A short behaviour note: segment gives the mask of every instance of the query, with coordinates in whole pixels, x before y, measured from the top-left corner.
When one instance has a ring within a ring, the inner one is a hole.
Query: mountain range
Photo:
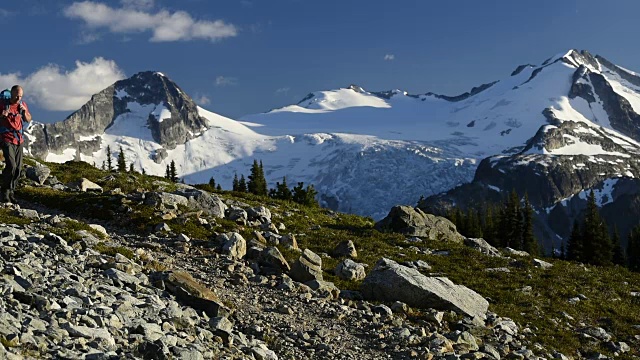
[[[126,159],[136,170],[163,176],[168,163],[175,161],[179,176],[189,183],[205,183],[212,177],[228,190],[235,174],[247,174],[254,159],[261,160],[270,186],[286,177],[289,184],[302,182],[316,186],[321,204],[331,209],[382,218],[394,204],[415,204],[421,196],[420,207],[439,214],[454,205],[465,208],[501,198],[513,189],[528,194],[537,214],[537,235],[547,249],[557,248],[584,207],[587,192],[593,188],[606,219],[618,224],[623,235],[635,224],[640,207],[637,178],[640,174],[637,159],[640,146],[640,75],[584,51],[571,50],[552,57],[537,65],[519,65],[509,76],[454,97],[431,93],[412,94],[399,90],[373,92],[354,85],[345,88],[311,93],[296,104],[233,120],[198,107],[192,99],[162,72],[142,72],[104,89],[64,121],[51,124],[35,124],[27,131],[29,154],[53,162],[79,159],[100,166],[106,159],[108,146],[115,155],[122,149]],[[630,216],[616,215],[624,209]]]

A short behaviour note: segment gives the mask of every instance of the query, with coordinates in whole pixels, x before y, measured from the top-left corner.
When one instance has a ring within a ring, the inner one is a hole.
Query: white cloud
[[[18,83],[24,87],[26,100],[36,104],[44,109],[58,111],[69,111],[76,110],[90,100],[91,96],[99,92],[119,80],[125,78],[125,74],[114,61],[99,57],[88,63],[76,61],[74,70],[66,71],[56,64],[49,64],[24,78],[20,73],[8,74],[0,74],[0,87],[5,88]]]
[[[284,87],[276,90],[275,93],[279,95],[282,94],[287,95],[290,90],[290,88],[288,87]]]
[[[84,32],[82,33],[81,33],[77,40],[77,44],[84,45],[89,44],[97,41],[100,39],[100,35],[95,33],[89,32]]]
[[[154,0],[120,0],[120,3],[124,6],[122,7],[137,9],[146,10],[150,9],[154,7]]]
[[[90,28],[107,28],[114,33],[131,33],[151,31],[153,35],[149,40],[156,42],[183,41],[197,39],[205,39],[214,41],[229,37],[237,36],[238,31],[236,27],[221,20],[210,21],[198,20],[193,19],[189,14],[183,11],[171,12],[164,10],[154,13],[146,12],[142,9],[134,7],[113,8],[101,3],[89,1],[75,2],[64,10],[64,14],[69,18],[83,20]],[[124,1],[128,3],[145,3],[145,1],[137,1]]]
[[[0,17],[8,17],[12,15],[14,14],[12,12],[5,9],[1,9],[0,7]]]
[[[215,85],[221,87],[228,86],[237,85],[237,78],[232,77],[218,76],[217,76],[215,81]]]
[[[202,95],[193,100],[199,105],[205,106],[203,105],[209,105],[211,102],[210,98],[205,95]]]
[[[384,56],[384,60],[387,61],[391,61],[395,59],[395,55],[393,54],[387,54]]]

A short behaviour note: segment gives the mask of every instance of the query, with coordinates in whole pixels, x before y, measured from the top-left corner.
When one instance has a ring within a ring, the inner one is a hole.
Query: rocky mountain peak
[[[197,106],[191,97],[181,90],[178,85],[160,72],[145,71],[138,73],[127,79],[118,81],[95,95],[83,106],[63,121],[51,124],[37,124],[29,131],[29,151],[36,157],[44,158],[50,153],[59,153],[68,148],[77,149],[84,154],[89,155],[100,149],[102,135],[117,123],[126,123],[140,122],[137,127],[148,128],[154,141],[164,148],[170,149],[191,139],[207,127],[206,119],[199,115]],[[138,136],[141,134],[121,134],[128,136]]]

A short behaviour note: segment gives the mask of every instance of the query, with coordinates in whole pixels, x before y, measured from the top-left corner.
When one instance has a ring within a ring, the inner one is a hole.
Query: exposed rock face
[[[55,123],[34,125],[30,131],[28,147],[34,157],[44,158],[49,152],[58,153],[67,148],[75,148],[88,155],[100,148],[100,134],[104,133],[118,116],[127,113],[129,104],[134,103],[142,105],[155,105],[156,109],[149,114],[148,125],[154,140],[164,147],[170,149],[193,138],[194,134],[206,127],[206,120],[199,116],[196,103],[172,81],[160,73],[147,71],[138,73],[128,79],[118,81],[95,95],[83,106],[63,121]],[[162,107],[167,110],[171,117],[157,118]],[[88,140],[81,140],[81,137],[93,137]]]
[[[433,308],[441,310],[452,310],[470,316],[484,318],[488,307],[488,301],[473,291],[462,285],[456,285],[447,278],[439,277],[427,277],[415,269],[400,265],[392,260],[382,258],[376,265],[373,271],[367,275],[361,287],[361,291],[365,299],[391,302],[396,301],[401,301],[411,306],[423,308]]]
[[[455,226],[452,222],[445,218],[425,213],[420,209],[407,206],[396,206],[391,209],[388,216],[376,224],[376,229],[383,231],[392,231],[401,233],[410,236],[415,236],[426,237],[431,240],[438,240],[458,242],[463,242],[463,236],[458,233]]]

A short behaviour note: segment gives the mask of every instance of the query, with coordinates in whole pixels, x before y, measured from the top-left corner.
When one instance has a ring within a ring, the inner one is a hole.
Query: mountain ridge
[[[82,141],[68,141],[68,148],[57,147],[45,156],[50,160],[64,161],[75,157],[98,164],[104,161],[106,144],[114,150],[121,146],[130,159],[150,173],[162,175],[169,161],[175,161],[180,175],[189,183],[206,182],[211,177],[228,189],[234,175],[246,173],[254,158],[264,161],[266,178],[271,186],[286,176],[289,183],[303,182],[317,186],[322,204],[336,210],[356,213],[381,218],[391,206],[398,204],[415,204],[418,198],[439,194],[473,180],[483,160],[495,156],[532,156],[578,156],[587,149],[592,156],[613,156],[609,161],[627,161],[638,153],[640,97],[640,79],[632,72],[618,67],[604,58],[584,51],[570,50],[551,57],[538,66],[520,66],[508,77],[454,97],[432,94],[410,95],[403,91],[369,92],[356,85],[336,90],[314,92],[296,104],[249,116],[236,121],[199,108],[190,121],[178,124],[176,141],[158,142],[153,132],[153,110],[142,108],[136,96],[128,97],[126,112],[112,118],[113,123],[126,124],[125,115],[140,118],[139,137],[113,133],[114,127],[92,135],[101,139],[98,150],[87,145],[82,153]],[[614,176],[639,176],[635,165],[625,170],[621,165],[606,172]],[[573,128],[569,123],[583,124]],[[206,124],[206,128],[192,125]]]

